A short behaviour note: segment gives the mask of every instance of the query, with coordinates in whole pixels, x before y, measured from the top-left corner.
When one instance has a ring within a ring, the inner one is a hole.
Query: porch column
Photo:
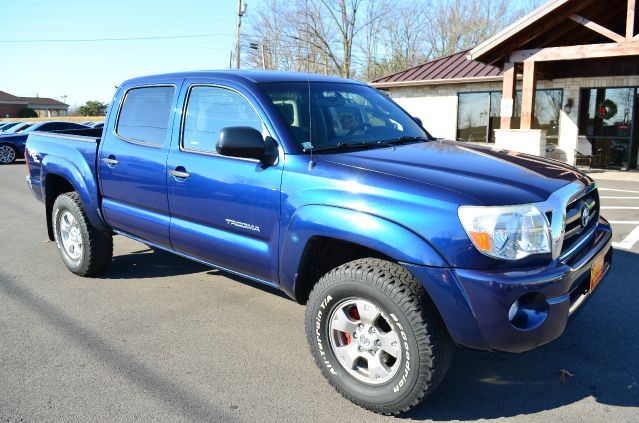
[[[523,83],[522,88],[521,124],[521,129],[526,130],[532,129],[534,114],[536,83],[535,62],[533,61],[524,61]]]
[[[512,118],[514,110],[514,101],[516,86],[516,68],[515,63],[507,62],[504,66],[502,95],[500,117],[501,115],[500,129],[512,129]]]

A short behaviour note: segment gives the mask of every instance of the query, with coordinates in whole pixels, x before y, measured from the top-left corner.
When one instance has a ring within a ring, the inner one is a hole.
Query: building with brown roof
[[[371,85],[388,91],[392,98],[424,122],[424,126],[436,137],[493,144],[497,147],[552,157],[573,164],[628,169],[637,167],[639,143],[639,35],[635,23],[638,14],[634,0],[556,0],[547,3],[472,50],[442,58],[374,80]]]
[[[18,117],[18,113],[21,109],[28,108],[33,110],[37,113],[39,117],[50,117],[67,116],[69,105],[60,101],[51,98],[39,97],[22,97],[16,96],[0,90],[0,118],[13,118]]]

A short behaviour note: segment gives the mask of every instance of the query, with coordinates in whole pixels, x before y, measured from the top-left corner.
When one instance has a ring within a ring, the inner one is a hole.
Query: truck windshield
[[[386,146],[396,142],[417,142],[430,139],[428,133],[409,115],[378,91],[365,85],[344,83],[306,82],[290,83],[266,83],[261,86],[288,126],[292,135],[304,151],[315,149],[327,150],[332,148],[351,147]]]

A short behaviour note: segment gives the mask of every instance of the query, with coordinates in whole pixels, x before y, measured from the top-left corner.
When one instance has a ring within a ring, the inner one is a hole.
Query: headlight
[[[549,223],[545,215],[541,213],[537,207],[533,205],[486,207],[478,206],[462,206],[457,210],[460,220],[466,232],[476,248],[481,252],[489,256],[501,259],[512,260],[521,259],[534,254],[551,253],[551,239]]]

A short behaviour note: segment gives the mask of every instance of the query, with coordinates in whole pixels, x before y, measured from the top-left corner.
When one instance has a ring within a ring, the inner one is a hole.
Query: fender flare
[[[297,276],[304,251],[310,240],[316,237],[326,237],[361,245],[381,253],[397,261],[436,267],[450,267],[438,250],[427,240],[408,228],[398,223],[376,215],[352,209],[318,204],[310,204],[298,208],[292,216],[280,242],[280,286],[290,297],[295,298]]]
[[[40,180],[42,181],[45,206],[47,202],[46,196],[48,189],[48,176],[53,175],[63,178],[69,182],[73,188],[78,194],[83,205],[85,213],[90,223],[99,230],[106,231],[110,230],[102,218],[99,211],[99,202],[97,181],[94,174],[83,156],[78,151],[67,150],[73,157],[66,158],[54,155],[48,155],[43,158],[41,166],[42,172]]]

